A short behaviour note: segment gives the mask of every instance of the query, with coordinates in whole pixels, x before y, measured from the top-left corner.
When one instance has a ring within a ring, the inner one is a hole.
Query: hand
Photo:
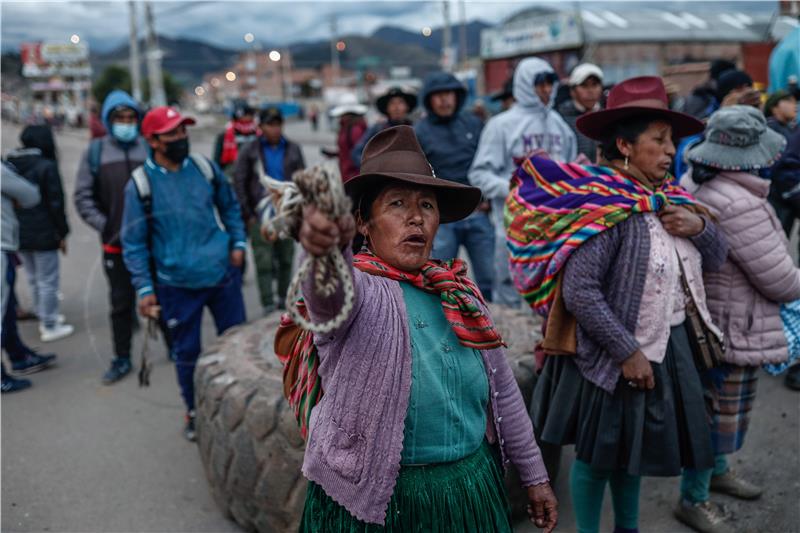
[[[651,364],[640,350],[636,350],[633,354],[622,363],[622,370],[623,376],[628,382],[630,386],[640,389],[653,389],[655,385],[653,372]]]
[[[531,486],[527,488],[528,497],[529,503],[527,509],[529,518],[534,525],[539,528],[544,528],[546,533],[552,532],[557,524],[558,516],[558,502],[548,482],[537,485]]]
[[[277,189],[271,189],[269,190],[271,198],[271,201],[277,212],[277,210],[280,204],[283,194],[281,190]]]
[[[244,250],[240,249],[235,249],[230,252],[230,263],[234,266],[238,268],[242,267],[244,263],[244,259],[245,255]]]
[[[299,234],[299,240],[304,249],[313,256],[324,256],[335,246],[343,246],[350,243],[355,235],[356,227],[352,215],[348,214],[335,221],[331,220],[311,204],[303,208],[303,219]]]
[[[575,160],[572,162],[579,165],[593,165],[592,161],[584,154],[583,153],[579,153]]]
[[[62,239],[59,243],[59,249],[62,253],[63,255],[67,255],[67,244],[66,239]]]
[[[141,316],[147,318],[158,319],[160,312],[160,307],[158,306],[157,299],[155,294],[148,294],[140,298],[138,304],[138,311]]]
[[[705,226],[704,220],[684,207],[670,205],[666,205],[657,213],[665,230],[670,234],[677,237],[692,237],[701,233]]]

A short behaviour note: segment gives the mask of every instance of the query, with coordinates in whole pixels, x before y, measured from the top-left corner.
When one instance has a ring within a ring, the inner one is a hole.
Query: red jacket
[[[345,180],[358,174],[358,167],[353,160],[351,155],[353,150],[367,129],[367,124],[363,117],[358,117],[351,119],[345,115],[340,121],[340,127],[337,140],[339,165],[342,180]]]

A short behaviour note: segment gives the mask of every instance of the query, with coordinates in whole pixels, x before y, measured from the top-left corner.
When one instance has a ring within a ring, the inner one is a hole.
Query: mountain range
[[[343,69],[354,70],[368,68],[385,73],[393,66],[409,66],[414,75],[422,75],[438,67],[444,32],[442,28],[433,28],[430,36],[393,26],[382,26],[368,36],[348,35],[340,37],[346,44],[346,49],[340,53],[340,62]],[[163,67],[184,86],[189,87],[200,82],[206,73],[221,70],[232,65],[241,51],[220,47],[194,39],[159,36],[159,46],[163,54]],[[330,61],[330,40],[316,40],[288,45],[294,65],[299,68],[317,68]],[[130,47],[126,43],[108,52],[93,53],[90,59],[96,75],[111,64],[127,65]],[[490,25],[481,21],[472,21],[465,26],[466,30],[468,56],[477,55],[480,47],[480,31]],[[451,42],[457,46],[459,41],[459,25],[452,27]],[[258,43],[262,50],[268,50],[273,47],[267,43]],[[144,43],[140,43],[140,50],[144,50]]]

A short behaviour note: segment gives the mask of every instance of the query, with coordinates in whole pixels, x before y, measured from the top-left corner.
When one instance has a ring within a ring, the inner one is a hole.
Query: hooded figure
[[[491,201],[495,236],[495,283],[493,291],[494,301],[508,305],[519,305],[520,297],[513,285],[508,272],[508,254],[505,243],[504,204],[509,191],[510,179],[519,162],[532,152],[539,150],[546,152],[553,160],[569,162],[577,157],[577,144],[574,132],[559,114],[553,109],[558,83],[553,83],[549,101],[545,104],[535,90],[535,80],[545,78],[552,79],[556,74],[548,63],[538,58],[528,58],[519,63],[515,72],[513,92],[516,102],[510,109],[493,117],[484,128],[473,163],[469,171],[469,182],[482,190],[484,197]]]
[[[467,89],[452,73],[436,72],[427,77],[423,88],[422,97],[427,113],[425,118],[416,125],[415,132],[422,149],[436,176],[464,185],[468,185],[467,175],[475,153],[483,126],[483,121],[471,112],[462,112],[467,96]],[[492,287],[494,276],[494,267],[491,255],[485,251],[494,247],[494,238],[492,224],[488,216],[488,203],[482,201],[476,211],[462,220],[440,225],[435,238],[432,255],[435,259],[448,260],[457,257],[462,246],[466,249],[478,287],[487,301],[492,301]]]
[[[466,88],[454,75],[444,72],[436,72],[426,78],[422,93],[423,104],[427,112],[426,117],[415,126],[415,133],[426,156],[438,177],[464,184],[468,184],[467,174],[475,153],[483,124],[479,118],[470,113],[462,113],[467,94]],[[454,111],[448,116],[441,116],[436,114],[431,104],[431,96],[436,93],[454,91],[456,99]]]

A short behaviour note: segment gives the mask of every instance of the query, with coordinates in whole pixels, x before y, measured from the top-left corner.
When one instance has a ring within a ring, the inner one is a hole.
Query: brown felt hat
[[[372,188],[380,186],[388,180],[414,184],[435,189],[439,202],[440,222],[445,223],[464,219],[472,213],[481,201],[481,193],[479,189],[436,177],[420,146],[412,127],[404,125],[400,125],[383,130],[370,139],[364,149],[361,164],[361,173],[344,182],[345,190],[357,206],[361,196]]]
[[[646,115],[657,117],[671,124],[674,137],[679,138],[696,134],[704,131],[704,124],[692,116],[671,110],[663,80],[655,76],[643,76],[626,80],[616,85],[609,93],[605,109],[580,115],[576,122],[577,129],[586,136],[595,140],[602,140],[608,135],[613,124],[633,117]]]

